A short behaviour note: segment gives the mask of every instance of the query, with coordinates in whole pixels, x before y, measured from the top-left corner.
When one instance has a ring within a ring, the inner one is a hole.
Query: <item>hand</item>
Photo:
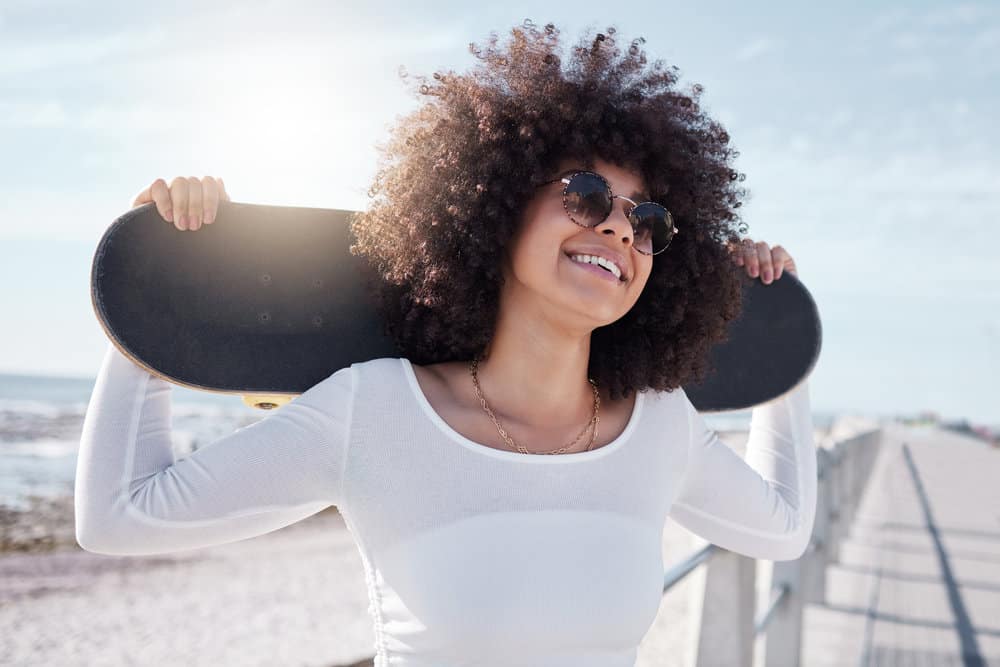
[[[155,202],[157,210],[165,221],[174,223],[179,230],[197,230],[204,224],[212,224],[215,220],[219,201],[231,201],[222,179],[208,176],[201,180],[196,178],[174,177],[169,187],[163,179],[159,178],[138,194],[132,204],[133,208],[146,203]]]
[[[729,250],[734,262],[739,266],[745,266],[748,274],[752,277],[760,276],[763,283],[769,284],[774,280],[778,280],[785,270],[798,278],[797,270],[793,259],[783,247],[779,245],[769,248],[766,242],[760,241],[754,242],[747,237],[738,244],[730,244]]]

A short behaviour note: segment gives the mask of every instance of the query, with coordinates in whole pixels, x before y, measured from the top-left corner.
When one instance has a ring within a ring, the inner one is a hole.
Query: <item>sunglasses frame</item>
[[[637,203],[629,198],[622,195],[614,194],[607,179],[597,172],[586,170],[579,170],[567,174],[559,178],[553,179],[540,183],[535,187],[542,187],[549,184],[559,182],[563,183],[562,197],[563,207],[571,221],[580,226],[587,229],[592,229],[606,221],[613,211],[614,199],[619,198],[631,203],[631,208],[626,213],[634,234],[636,229],[631,217],[632,212],[640,205],[648,203],[662,208],[666,215],[666,220],[672,231],[671,236],[664,248],[655,252],[646,252],[639,249],[633,243],[632,248],[641,254],[649,256],[660,254],[669,248],[675,236],[680,230],[675,226],[672,214],[661,204],[650,201]],[[603,182],[608,193],[612,206],[600,221],[592,225],[585,225],[574,219],[568,208],[567,201],[567,190],[572,179],[581,174],[589,174],[597,177]]]

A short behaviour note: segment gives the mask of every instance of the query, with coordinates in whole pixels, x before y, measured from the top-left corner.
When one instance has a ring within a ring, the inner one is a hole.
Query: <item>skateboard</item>
[[[144,204],[118,217],[106,230],[95,251],[91,273],[91,300],[97,319],[114,345],[134,362],[156,376],[192,389],[240,396],[245,404],[260,409],[277,409],[343,367],[377,358],[402,356],[378,317],[371,291],[377,276],[364,258],[350,254],[352,210],[262,205],[221,201],[215,222],[193,233],[178,230],[160,217],[153,203]],[[788,273],[769,285],[745,276],[743,312],[732,322],[728,339],[712,348],[710,373],[703,383],[683,387],[699,412],[741,410],[778,398],[807,378],[818,358],[821,345],[821,325],[816,305],[801,282]]]

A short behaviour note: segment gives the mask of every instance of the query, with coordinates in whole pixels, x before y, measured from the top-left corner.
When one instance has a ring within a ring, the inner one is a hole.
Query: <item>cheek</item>
[[[650,268],[645,268],[639,273],[630,286],[630,290],[634,290],[636,298],[642,293],[649,281],[651,273]]]
[[[557,269],[558,255],[549,248],[540,243],[533,246],[525,246],[521,248],[519,253],[515,258],[514,266],[517,273],[521,278],[525,282],[543,286],[551,283],[553,279],[553,274]]]
[[[523,273],[543,271],[551,271],[562,253],[561,249],[565,239],[558,225],[543,215],[539,215],[521,228],[515,243],[511,247],[512,264],[519,273]]]

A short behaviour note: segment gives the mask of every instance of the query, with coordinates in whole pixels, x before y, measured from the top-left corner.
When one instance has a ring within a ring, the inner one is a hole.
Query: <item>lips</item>
[[[630,277],[625,258],[618,253],[608,248],[601,246],[592,245],[571,249],[563,253],[570,257],[573,255],[588,255],[601,257],[609,261],[617,266],[621,274],[620,278],[621,282],[627,282]]]
[[[571,259],[569,255],[566,255],[567,260],[582,270],[587,271],[594,274],[598,277],[616,284],[622,284],[626,281],[615,277],[614,274],[601,267],[594,264],[575,261]]]

